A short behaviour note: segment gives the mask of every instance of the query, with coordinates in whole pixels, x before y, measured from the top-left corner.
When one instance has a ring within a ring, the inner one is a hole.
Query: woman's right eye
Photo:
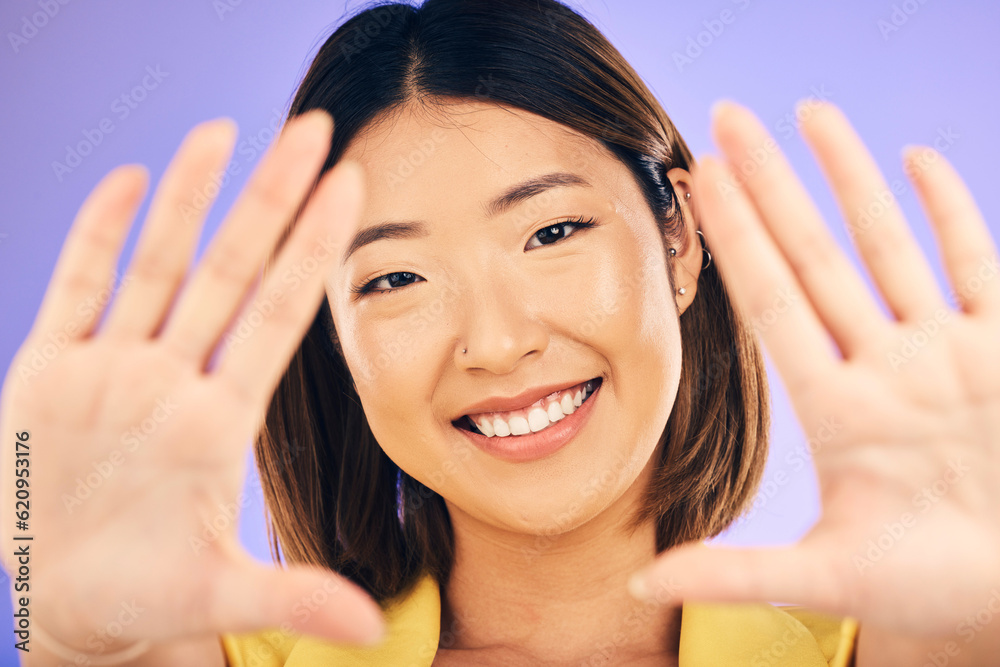
[[[394,272],[376,278],[361,286],[355,286],[350,290],[355,294],[361,296],[372,293],[381,293],[394,291],[398,288],[416,282],[424,280],[412,272]],[[379,287],[384,284],[388,287]]]

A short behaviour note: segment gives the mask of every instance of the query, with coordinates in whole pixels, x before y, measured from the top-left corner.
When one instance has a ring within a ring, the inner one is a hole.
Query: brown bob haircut
[[[319,49],[294,97],[288,118],[319,107],[336,120],[331,149],[322,171],[332,168],[357,133],[413,102],[431,104],[436,100],[472,100],[518,108],[557,122],[601,142],[632,172],[655,218],[666,248],[686,245],[685,222],[666,172],[675,167],[690,169],[694,158],[662,108],[631,66],[589,21],[556,0],[428,0],[418,7],[400,3],[370,5],[341,24]],[[381,603],[407,591],[425,571],[446,584],[454,555],[452,526],[442,497],[401,470],[382,450],[369,428],[325,300],[275,391],[253,446],[268,510],[268,532],[275,560],[325,566],[357,583]],[[677,398],[654,455],[659,459],[642,507],[630,526],[656,521],[657,551],[720,534],[750,503],[766,462],[769,425],[768,390],[762,354],[749,323],[735,309],[713,262],[700,273],[697,297],[680,319],[684,356]]]

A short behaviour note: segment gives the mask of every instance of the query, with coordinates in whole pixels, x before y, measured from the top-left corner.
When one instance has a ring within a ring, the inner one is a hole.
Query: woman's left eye
[[[577,229],[594,227],[596,224],[594,218],[584,219],[582,217],[576,220],[560,222],[546,227],[538,231],[533,235],[532,240],[538,240],[538,245],[533,245],[529,242],[528,248],[539,247],[539,245],[549,245],[569,236],[565,233],[564,228],[568,226]]]
[[[374,279],[365,284],[353,285],[350,290],[358,299],[370,294],[377,294],[395,292],[403,287],[425,280],[416,274],[409,272],[393,272]],[[539,245],[533,245],[529,242],[528,248],[536,248],[542,245],[550,245],[569,236],[576,232],[566,233],[565,228],[570,227],[575,230],[593,227],[597,226],[596,220],[592,218],[586,218],[581,217],[574,220],[560,222],[541,229],[533,235],[532,240],[537,240]]]

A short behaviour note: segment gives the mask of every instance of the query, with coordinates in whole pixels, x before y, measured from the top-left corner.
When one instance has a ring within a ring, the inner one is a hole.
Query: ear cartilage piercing
[[[676,250],[675,248],[671,247],[669,250],[669,254],[672,256],[676,256],[677,251]]]
[[[691,193],[689,192],[688,191],[685,195],[685,199],[688,200],[691,198]]]

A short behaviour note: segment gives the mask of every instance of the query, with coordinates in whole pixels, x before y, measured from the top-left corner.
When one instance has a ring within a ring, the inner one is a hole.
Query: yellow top
[[[850,663],[858,627],[854,619],[828,616],[797,607],[776,607],[768,604],[734,605],[687,602],[683,604],[679,651],[679,667],[729,667],[767,665],[771,667],[847,667]],[[221,640],[230,667],[310,667],[319,665],[405,667],[430,667],[437,650],[440,630],[440,588],[431,575],[425,575],[406,596],[387,605],[385,612],[388,633],[384,642],[375,648],[360,648],[276,629],[244,634],[221,634]]]

